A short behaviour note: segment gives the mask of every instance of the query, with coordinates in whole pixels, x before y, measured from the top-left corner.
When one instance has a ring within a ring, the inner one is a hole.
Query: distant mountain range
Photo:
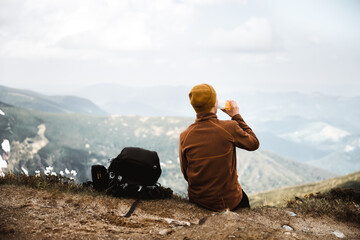
[[[86,99],[80,97],[72,96],[49,96],[41,94],[31,91],[27,90],[23,90],[5,87],[0,85],[0,101],[6,103],[13,105],[35,110],[44,112],[65,113],[74,113],[94,115],[108,115],[105,111],[101,109],[92,102]]]
[[[188,88],[183,86],[174,87],[170,86],[138,87],[131,87],[115,84],[96,84],[74,91],[73,94],[91,100],[103,109],[111,114],[150,116],[190,116],[194,115],[191,107],[188,102]]]
[[[242,115],[246,121],[254,130],[260,141],[261,149],[267,157],[257,156],[265,161],[273,153],[287,160],[292,159],[322,169],[328,173],[341,175],[360,170],[360,107],[360,97],[338,97],[319,94],[283,93],[264,93],[250,94],[233,91],[226,93],[217,93],[222,100],[224,95],[237,101]],[[81,129],[87,129],[79,132],[76,128],[70,129],[62,133],[70,138],[67,131],[72,131],[80,135],[87,136],[88,132],[93,132],[91,136],[95,142],[91,146],[103,146],[103,150],[99,148],[90,152],[106,157],[112,156],[117,149],[133,142],[134,137],[145,146],[150,146],[148,142],[149,136],[159,134],[159,138],[169,138],[163,132],[159,133],[152,129],[162,129],[163,125],[149,125],[145,124],[149,129],[145,131],[141,121],[151,116],[156,118],[148,118],[156,122],[164,116],[177,116],[165,118],[179,123],[176,130],[169,128],[168,131],[175,131],[175,138],[188,124],[194,120],[195,114],[189,102],[187,94],[190,88],[185,86],[128,87],[114,84],[99,84],[76,90],[73,94],[79,97],[67,96],[49,96],[29,91],[0,87],[0,102],[44,112],[67,113],[73,113],[89,115],[103,115],[107,119],[114,119],[108,115],[124,117],[125,124],[134,127],[133,132],[130,136],[118,135],[114,138],[105,134],[107,130],[96,125],[88,124],[87,121],[93,122],[92,118],[80,116],[82,124],[76,125]],[[164,159],[171,157],[173,163],[177,156],[177,142],[172,140],[164,144]],[[67,147],[89,151],[75,142]],[[55,117],[54,121],[59,124],[53,128],[58,130],[64,123],[58,122]],[[224,113],[219,112],[219,119],[229,119]],[[79,136],[71,136],[80,143],[85,143]],[[103,139],[112,139],[107,145],[102,145]],[[56,117],[68,121],[79,121],[66,119],[61,114]],[[148,138],[140,141],[138,136],[144,136]],[[32,125],[34,129],[33,133],[37,131],[36,125]],[[105,119],[105,123],[96,124],[107,126]],[[119,132],[125,129],[117,127]],[[154,143],[151,147],[159,148]],[[120,141],[124,144],[113,144]],[[165,120],[162,124],[168,125]],[[253,179],[251,176],[244,179]],[[130,138],[129,142],[123,141]],[[88,125],[93,129],[89,130]]]
[[[360,96],[352,97],[328,96],[320,93],[308,94],[294,92],[282,93],[261,93],[251,94],[233,90],[228,92],[218,92],[219,98],[227,98],[236,100],[239,106],[240,112],[246,121],[253,129],[260,140],[262,149],[271,151],[288,158],[314,165],[337,174],[346,174],[360,169],[360,155],[356,154],[360,147]],[[90,99],[110,113],[125,115],[172,116],[196,116],[188,100],[188,93],[192,87],[179,86],[175,87],[166,86],[142,87],[130,87],[114,84],[99,84],[76,90],[73,94]],[[219,112],[219,118],[228,118],[224,113]]]
[[[35,174],[35,170],[42,170],[51,165],[57,173],[66,169],[73,169],[79,174],[75,177],[80,181],[91,180],[90,170],[92,164],[102,164],[108,167],[108,159],[116,157],[125,146],[138,146],[158,152],[163,170],[160,180],[161,184],[168,187],[179,193],[185,193],[187,185],[180,170],[178,156],[178,138],[180,133],[195,119],[178,117],[151,117],[129,116],[95,116],[65,113],[52,113],[40,112],[0,103],[0,109],[6,114],[0,116],[0,132],[1,138],[11,140],[11,157],[8,164],[9,170],[20,171],[24,168],[31,174]],[[261,150],[254,152],[238,151],[239,164],[238,162],[239,179],[247,192],[263,191],[273,188],[320,180],[334,176],[334,174],[294,161],[284,158],[276,154]]]

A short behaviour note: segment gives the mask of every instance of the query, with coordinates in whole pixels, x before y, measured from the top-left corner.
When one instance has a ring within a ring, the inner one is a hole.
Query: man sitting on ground
[[[258,149],[259,142],[252,130],[245,122],[239,113],[239,109],[235,101],[230,100],[231,106],[229,110],[222,110],[231,117],[231,120],[218,120],[216,115],[218,103],[215,91],[213,87],[207,84],[201,84],[192,88],[189,94],[190,102],[197,114],[196,121],[187,128],[180,136],[179,152],[181,169],[185,179],[188,183],[188,195],[190,201],[209,209],[216,211],[221,211],[226,209],[235,210],[239,208],[250,208],[249,201],[246,195],[238,181],[236,153],[236,147],[251,151]]]

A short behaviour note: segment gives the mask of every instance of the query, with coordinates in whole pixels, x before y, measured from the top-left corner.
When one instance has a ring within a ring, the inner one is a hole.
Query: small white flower
[[[70,174],[70,171],[66,168],[65,167],[65,172],[66,174]]]
[[[46,170],[50,172],[53,170],[53,167],[49,166],[45,168],[47,169]]]
[[[64,176],[64,172],[62,171],[61,171],[58,173],[62,176]]]
[[[74,176],[78,175],[76,174],[78,173],[74,170],[71,170],[71,174]]]
[[[50,173],[50,171],[46,169],[44,172],[44,174],[48,176]]]
[[[56,172],[51,172],[51,176],[57,176]]]

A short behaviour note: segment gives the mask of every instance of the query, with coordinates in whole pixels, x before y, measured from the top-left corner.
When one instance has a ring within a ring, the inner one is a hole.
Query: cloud
[[[238,55],[236,60],[238,63],[245,64],[257,64],[262,63],[268,60],[268,59],[267,55],[263,54],[252,54],[244,53],[246,54],[242,54]]]
[[[322,42],[320,38],[317,36],[311,36],[311,38],[310,36],[308,40],[313,43],[316,44],[320,44]]]
[[[272,28],[269,22],[266,18],[259,18],[253,17],[248,20],[243,24],[233,29],[228,30],[221,28],[213,30],[206,45],[211,48],[219,49],[223,50],[242,51],[259,51],[266,50],[272,48],[273,40],[273,35]]]
[[[277,55],[275,58],[276,61],[281,62],[289,62],[290,60],[286,57],[281,55]]]
[[[227,3],[243,4],[244,5],[248,3],[248,0],[185,0],[182,2],[184,2],[190,5],[219,5]]]
[[[186,32],[191,21],[193,13],[193,8],[186,4],[170,0],[140,0],[136,1],[128,0],[106,0],[101,1],[93,0],[79,0],[67,1],[55,0],[51,1],[37,0],[25,1],[8,1],[0,3],[0,11],[2,18],[2,24],[0,28],[0,55],[15,58],[43,58],[52,57],[67,58],[75,57],[86,58],[97,57],[112,51],[133,51],[156,50],[167,47],[171,39]]]

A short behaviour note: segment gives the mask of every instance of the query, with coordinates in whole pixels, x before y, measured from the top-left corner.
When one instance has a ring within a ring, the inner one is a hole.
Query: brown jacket
[[[240,202],[242,198],[242,190],[238,180],[236,154],[236,147],[252,151],[259,147],[259,141],[249,126],[245,123],[240,114],[235,115],[231,120],[218,120],[216,114],[210,113],[199,113],[195,122],[186,129],[180,136],[180,143],[179,150],[181,169],[185,178],[188,183],[188,192],[189,200],[207,208],[217,211],[235,208]]]

